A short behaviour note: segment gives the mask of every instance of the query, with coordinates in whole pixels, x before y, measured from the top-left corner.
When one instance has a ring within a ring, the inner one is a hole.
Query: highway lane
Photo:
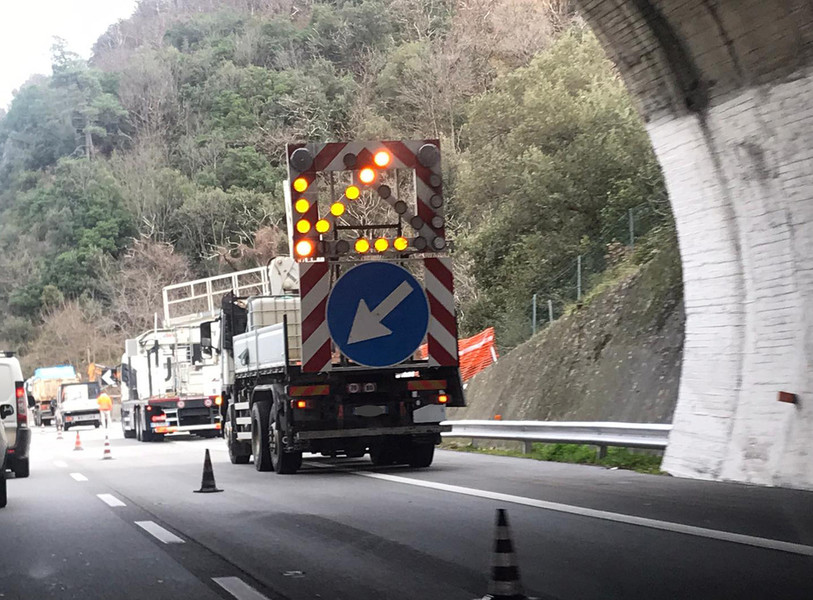
[[[113,493],[143,518],[159,522],[186,541],[170,549],[133,525],[134,518],[118,521],[140,542],[152,544],[157,555],[196,578],[207,592],[232,597],[206,580],[218,574],[238,575],[271,598],[426,598],[470,600],[485,594],[492,541],[494,508],[508,507],[524,583],[529,593],[545,598],[736,598],[813,598],[812,557],[571,514],[416,485],[448,484],[482,492],[504,494],[790,542],[813,549],[813,495],[802,492],[680,480],[596,468],[446,452],[439,452],[435,468],[423,471],[405,468],[372,469],[367,461],[308,460],[300,475],[284,476],[255,472],[252,466],[231,466],[221,440],[179,440],[143,445],[113,436],[113,461],[102,461],[101,432],[84,430],[85,452],[71,452],[72,437],[57,443],[51,430],[35,435],[34,453],[51,461],[52,469],[32,470],[31,482],[58,477],[83,497],[70,506],[92,505],[111,513],[122,509],[103,506],[96,493]],[[217,482],[225,493],[205,495],[191,493],[200,483],[203,450],[211,448]],[[76,483],[65,472],[82,472],[89,481]],[[27,481],[10,482],[10,507],[16,501],[15,487]],[[363,476],[378,472],[396,478],[386,481]],[[63,461],[66,467],[54,470],[53,461]],[[116,534],[105,528],[103,539]]]

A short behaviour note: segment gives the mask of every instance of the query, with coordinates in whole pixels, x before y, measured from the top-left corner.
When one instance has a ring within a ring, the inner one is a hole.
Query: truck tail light
[[[214,404],[217,406],[221,406],[222,404],[222,396],[219,395],[214,397]]]
[[[165,414],[160,414],[162,415],[153,415],[151,418],[151,422],[155,423],[156,422],[161,422],[166,421],[166,417],[167,418]]]
[[[441,393],[440,395],[439,393],[437,400],[439,404],[445,404],[447,403],[449,399],[447,394],[443,393]]]
[[[16,382],[15,387],[15,393],[17,409],[17,422],[18,426],[26,426],[28,421],[26,396],[23,382]]]
[[[292,400],[291,403],[292,408],[301,409],[309,409],[313,408],[313,404],[309,401],[300,399],[298,400]]]

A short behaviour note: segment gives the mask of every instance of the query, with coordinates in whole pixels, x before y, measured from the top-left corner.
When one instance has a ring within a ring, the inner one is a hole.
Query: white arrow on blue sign
[[[327,323],[333,341],[348,358],[361,365],[372,367],[382,367],[394,365],[404,361],[414,353],[423,341],[427,331],[429,319],[429,308],[427,298],[421,285],[407,270],[395,264],[382,262],[371,262],[362,264],[349,270],[338,279],[329,296],[327,306]]]

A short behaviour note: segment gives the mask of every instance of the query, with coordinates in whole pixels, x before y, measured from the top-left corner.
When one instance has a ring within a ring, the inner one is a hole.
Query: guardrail
[[[504,440],[525,442],[525,453],[530,453],[532,442],[585,444],[598,446],[600,458],[606,455],[606,448],[610,446],[664,450],[667,444],[672,425],[662,424],[603,422],[518,421],[484,420],[461,420],[457,421],[445,421],[443,424],[452,426],[452,431],[441,434],[446,438],[462,438]]]

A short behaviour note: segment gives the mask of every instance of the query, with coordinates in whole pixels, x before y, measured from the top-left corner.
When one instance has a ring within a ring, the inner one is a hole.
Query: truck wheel
[[[35,424],[38,428],[39,427],[43,425],[43,421],[40,415],[36,413],[35,418]]]
[[[370,446],[370,454],[371,462],[376,466],[387,466],[395,463],[397,459],[395,449],[393,445],[386,442],[374,444]]]
[[[52,419],[45,419],[40,422],[42,422],[46,425],[44,426],[50,426],[52,423]]]
[[[136,437],[137,441],[141,442],[146,441],[144,434],[140,411],[136,411],[134,414],[135,427],[136,431]]]
[[[16,459],[16,457],[11,466],[12,470],[17,478],[25,478],[29,477],[30,471],[29,462],[29,458],[21,459]]]
[[[268,402],[255,402],[251,408],[252,428],[252,452],[254,456],[254,466],[257,471],[270,471],[273,469],[268,439],[270,406]]]
[[[434,444],[420,443],[413,443],[408,451],[408,463],[411,467],[418,468],[424,468],[428,467],[432,464],[435,448]]]
[[[122,425],[122,430],[124,438],[131,439],[135,438],[136,436],[136,431],[134,430],[129,430],[126,428],[125,421],[124,417],[122,415],[121,427]]]
[[[237,440],[236,421],[233,406],[228,406],[225,424],[225,434],[229,456],[230,460],[232,464],[248,464],[250,457],[250,449],[245,442],[241,442]]]
[[[282,440],[283,435],[280,429],[279,420],[277,416],[270,426],[269,437],[271,438],[270,445],[271,460],[275,471],[279,474],[294,474],[301,467],[302,461],[302,452],[285,452]]]
[[[0,469],[0,508],[6,507],[7,503],[7,483],[5,477],[5,473]]]

